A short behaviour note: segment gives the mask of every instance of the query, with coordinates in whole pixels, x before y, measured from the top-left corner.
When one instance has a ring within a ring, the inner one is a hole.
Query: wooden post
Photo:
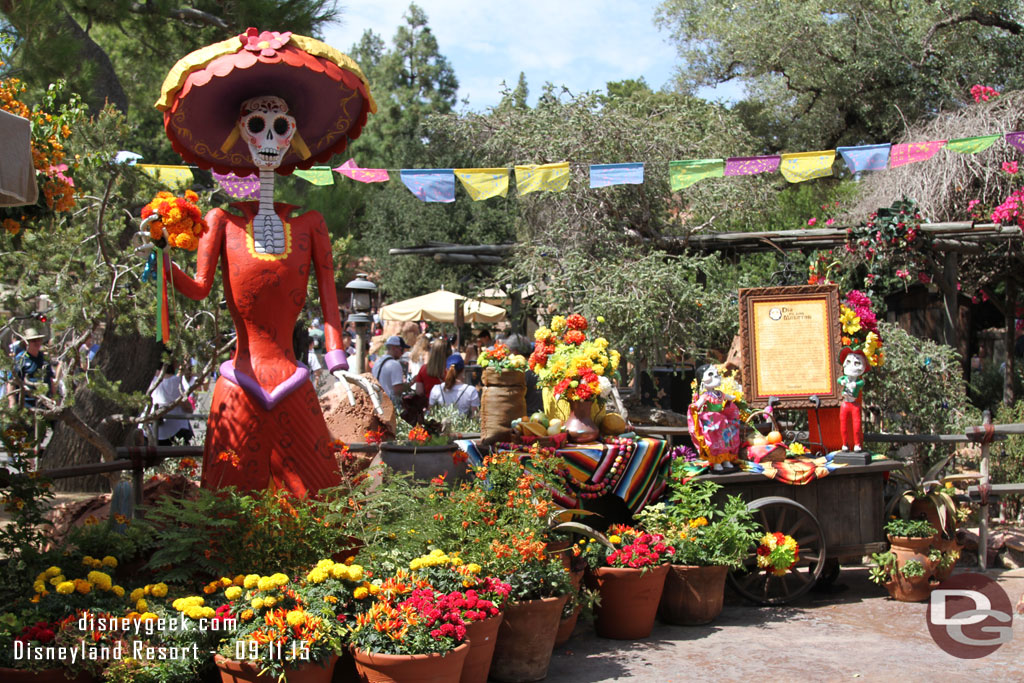
[[[944,282],[947,286],[941,288],[943,292],[944,323],[943,330],[944,343],[956,350],[959,346],[959,316],[957,284],[958,280],[958,265],[959,255],[953,251],[946,251],[944,261],[944,267],[942,275]]]
[[[1007,276],[1005,283],[1005,296],[1004,315],[1005,319],[1004,336],[1004,342],[1006,357],[1003,375],[1003,405],[1011,408],[1015,402],[1014,382],[1015,374],[1015,324],[1016,302],[1016,282],[1012,274]]]
[[[978,549],[979,563],[981,570],[985,571],[987,563],[988,523],[989,507],[988,502],[988,488],[990,484],[989,467],[990,445],[990,439],[986,438],[981,441],[980,486],[982,501],[979,514],[979,545]],[[983,414],[983,425],[991,425],[991,414],[986,410]]]

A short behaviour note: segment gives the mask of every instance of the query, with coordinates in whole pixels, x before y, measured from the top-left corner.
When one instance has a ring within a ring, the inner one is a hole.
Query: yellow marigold
[[[58,575],[53,577],[49,579],[49,583],[54,586],[55,586],[67,580],[62,573]]]
[[[349,567],[345,565],[341,564],[336,564],[331,568],[330,573],[331,577],[335,579],[344,579],[348,577]]]
[[[353,581],[358,581],[362,580],[363,576],[363,569],[361,565],[352,565],[348,567],[348,578]]]
[[[468,571],[472,574],[479,574],[482,569],[480,565],[476,563],[469,563],[466,567],[467,571]]]
[[[418,570],[423,564],[421,558],[414,558],[410,563],[409,568],[414,571]]]
[[[46,591],[46,585],[45,581],[37,581],[33,583],[33,589],[35,593],[42,593]]]
[[[204,612],[202,607],[196,606],[189,606],[184,612],[189,618],[197,620],[203,618]]]
[[[116,558],[108,555],[103,558],[101,562],[102,565],[111,568],[115,568],[118,566],[118,562]]]
[[[230,586],[233,584],[233,580],[230,578],[226,577],[222,577],[220,580],[220,586],[225,588]]]
[[[144,599],[139,599],[135,604],[135,609],[141,611],[145,611],[148,607],[148,602]]]
[[[219,587],[219,583],[215,583],[213,584],[209,584],[203,587],[203,592],[208,595],[215,593]]]
[[[541,327],[536,330],[535,335],[535,341],[541,341],[545,340],[552,335],[552,331],[546,327]]]
[[[361,600],[365,598],[369,595],[369,589],[362,587],[357,587],[353,593],[353,597],[358,600]]]
[[[129,598],[130,602],[134,603],[141,599],[145,596],[145,592],[143,588],[136,588],[130,593]]]
[[[376,584],[369,584],[367,587],[371,595],[377,595],[380,591],[380,586]]]
[[[609,542],[613,544],[617,544],[621,543],[622,539],[619,535],[612,535],[608,537]]]
[[[114,585],[111,590],[119,598],[124,596],[126,590],[122,586],[118,585]]]
[[[225,597],[229,600],[234,600],[238,598],[242,595],[243,591],[242,587],[234,586],[229,586],[225,591]]]
[[[84,566],[91,567],[94,560],[95,559],[90,556],[86,556],[82,558],[82,563]]]
[[[108,574],[95,570],[88,573],[86,579],[93,585],[103,591],[109,591],[112,587],[112,579]]]
[[[161,582],[153,585],[150,588],[150,593],[153,597],[162,598],[166,596],[168,591],[168,587],[165,583]]]
[[[156,614],[152,612],[146,612],[140,614],[139,619],[143,622],[147,622],[154,621],[158,618]]]
[[[241,612],[240,616],[243,621],[248,621],[254,618],[254,612],[250,609],[246,609]]]
[[[316,568],[329,570],[330,568],[334,566],[335,562],[330,559],[322,559],[317,563]]]
[[[566,317],[559,315],[555,315],[552,319],[550,327],[554,333],[559,334],[565,329],[566,325]]]
[[[318,566],[309,572],[306,577],[308,582],[314,584],[318,584],[324,582],[328,577],[328,569]]]
[[[55,566],[51,566],[44,572],[45,578],[50,578],[61,575],[62,571],[59,567]]]
[[[355,558],[354,556],[350,556],[345,559],[344,564],[347,565],[351,565],[355,562]],[[379,526],[378,529],[379,531]]]
[[[271,590],[277,586],[273,578],[264,576],[259,578],[257,585],[258,590],[263,591]]]
[[[238,575],[233,578],[233,585],[239,586],[243,586],[245,578],[245,576],[241,574]]]
[[[251,607],[255,610],[263,609],[264,605],[264,600],[261,598],[254,598],[250,603]]]
[[[243,587],[247,589],[251,589],[257,587],[260,577],[255,574],[249,574],[244,577]]]
[[[57,592],[65,595],[73,593],[75,590],[75,584],[70,581],[66,581],[59,583],[56,587]]]
[[[337,597],[332,595],[328,595],[324,597],[324,601],[327,602],[331,604],[335,604],[339,601]]]
[[[306,616],[304,612],[300,610],[291,610],[286,615],[286,622],[293,627],[297,627],[303,624],[306,620]]]
[[[272,596],[271,596],[264,599],[264,607],[271,608],[277,604],[278,599]]]
[[[74,579],[74,587],[77,592],[84,595],[90,593],[92,588],[91,584],[87,580],[81,579]]]
[[[289,580],[288,576],[282,573],[275,573],[270,577],[273,581],[276,587],[282,587],[287,584]]]

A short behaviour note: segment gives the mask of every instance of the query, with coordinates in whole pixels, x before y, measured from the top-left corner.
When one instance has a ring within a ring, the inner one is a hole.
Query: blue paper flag
[[[449,203],[455,201],[455,175],[453,169],[402,169],[400,173],[402,181],[417,198],[425,202],[438,202]]]
[[[886,170],[889,159],[891,143],[848,147],[838,147],[837,150],[852,173],[867,171]]]
[[[619,164],[610,164],[590,165],[590,188],[626,184],[644,184],[644,163],[621,163]]]

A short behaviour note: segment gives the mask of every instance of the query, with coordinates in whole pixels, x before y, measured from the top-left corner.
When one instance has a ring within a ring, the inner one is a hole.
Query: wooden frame
[[[837,406],[841,403],[841,390],[837,382],[840,371],[838,360],[840,347],[838,286],[833,285],[807,285],[801,286],[739,289],[739,298],[744,392],[748,403],[757,408],[766,407],[771,397],[777,397],[781,408],[814,408],[813,395],[820,399],[820,407]]]

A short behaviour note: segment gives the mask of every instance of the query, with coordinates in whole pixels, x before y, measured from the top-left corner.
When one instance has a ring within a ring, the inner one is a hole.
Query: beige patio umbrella
[[[505,309],[480,301],[471,299],[450,291],[441,289],[431,293],[410,299],[386,305],[380,311],[381,319],[395,321],[428,321],[454,323],[457,302],[461,301],[465,322],[486,323],[495,323],[505,319]]]

